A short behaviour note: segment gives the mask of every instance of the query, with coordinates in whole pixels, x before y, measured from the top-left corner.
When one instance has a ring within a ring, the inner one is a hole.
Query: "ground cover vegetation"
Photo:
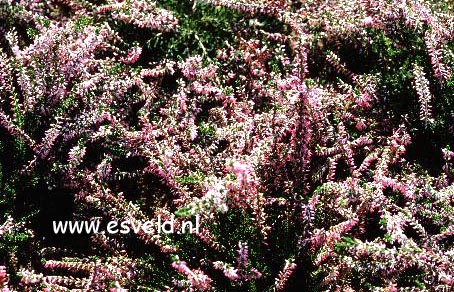
[[[402,0],[199,0],[117,0],[0,0],[0,283],[1,291],[422,291],[448,291],[454,287],[454,28],[453,5],[448,1]],[[86,220],[142,222],[158,217],[175,219],[176,225],[199,216],[201,232],[192,234],[53,234],[53,220]]]

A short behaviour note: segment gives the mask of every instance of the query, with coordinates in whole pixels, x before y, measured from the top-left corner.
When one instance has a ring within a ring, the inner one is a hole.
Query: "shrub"
[[[307,291],[408,291],[452,288],[454,284],[453,257],[453,128],[454,116],[452,71],[453,17],[428,1],[268,1],[239,1],[209,0],[195,3],[171,1],[157,3],[146,0],[112,1],[66,1],[1,2],[0,62],[1,190],[0,205],[5,211],[0,229],[0,283],[7,292],[11,287],[28,291],[161,291],[286,291],[296,288]],[[157,217],[182,225],[185,220],[200,219],[200,232],[191,234],[165,233],[94,234],[58,235],[51,230],[53,220],[122,221],[137,225]]]

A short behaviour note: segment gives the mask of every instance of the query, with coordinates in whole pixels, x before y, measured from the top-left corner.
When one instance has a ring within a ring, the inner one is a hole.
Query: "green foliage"
[[[79,31],[83,30],[84,27],[88,25],[92,25],[94,21],[92,17],[83,16],[79,16],[74,22],[74,29],[75,31]]]
[[[175,59],[183,59],[188,56],[199,54],[208,57],[214,57],[217,49],[221,48],[234,41],[234,31],[241,28],[248,19],[247,15],[228,9],[222,7],[209,5],[195,1],[183,0],[165,0],[158,3],[161,7],[173,11],[179,20],[178,31],[158,34],[147,40],[147,47],[156,53],[156,57]]]
[[[190,175],[187,175],[177,178],[176,181],[184,185],[193,185],[202,183],[204,181],[205,177],[202,173],[198,172]]]

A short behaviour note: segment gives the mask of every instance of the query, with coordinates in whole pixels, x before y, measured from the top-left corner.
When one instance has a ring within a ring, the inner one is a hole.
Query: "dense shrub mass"
[[[448,291],[454,288],[454,22],[451,2],[416,0],[267,0],[205,0],[201,1],[149,0],[60,0],[46,1],[0,0],[0,223],[0,287],[5,291]],[[136,225],[158,217],[167,220],[174,218],[175,227],[199,217],[200,232],[191,234],[131,232],[127,234],[54,234],[53,220],[125,221]]]

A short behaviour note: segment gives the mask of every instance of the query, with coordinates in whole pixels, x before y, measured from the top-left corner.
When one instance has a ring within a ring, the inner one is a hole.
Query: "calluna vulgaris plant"
[[[99,1],[78,0],[44,1],[0,0],[0,210],[0,285],[3,291],[449,291],[454,288],[454,127],[454,18],[446,6],[423,0],[365,0],[303,1],[207,0],[178,4],[196,11],[234,11],[245,20],[232,26],[232,38],[217,48],[195,34],[204,54],[183,55],[175,59],[165,59],[149,40],[178,33],[182,28],[178,17],[164,1],[139,0]],[[144,222],[158,217],[175,220],[176,226],[199,215],[201,232],[192,234],[100,234],[66,236],[51,234],[52,220],[86,220]]]

